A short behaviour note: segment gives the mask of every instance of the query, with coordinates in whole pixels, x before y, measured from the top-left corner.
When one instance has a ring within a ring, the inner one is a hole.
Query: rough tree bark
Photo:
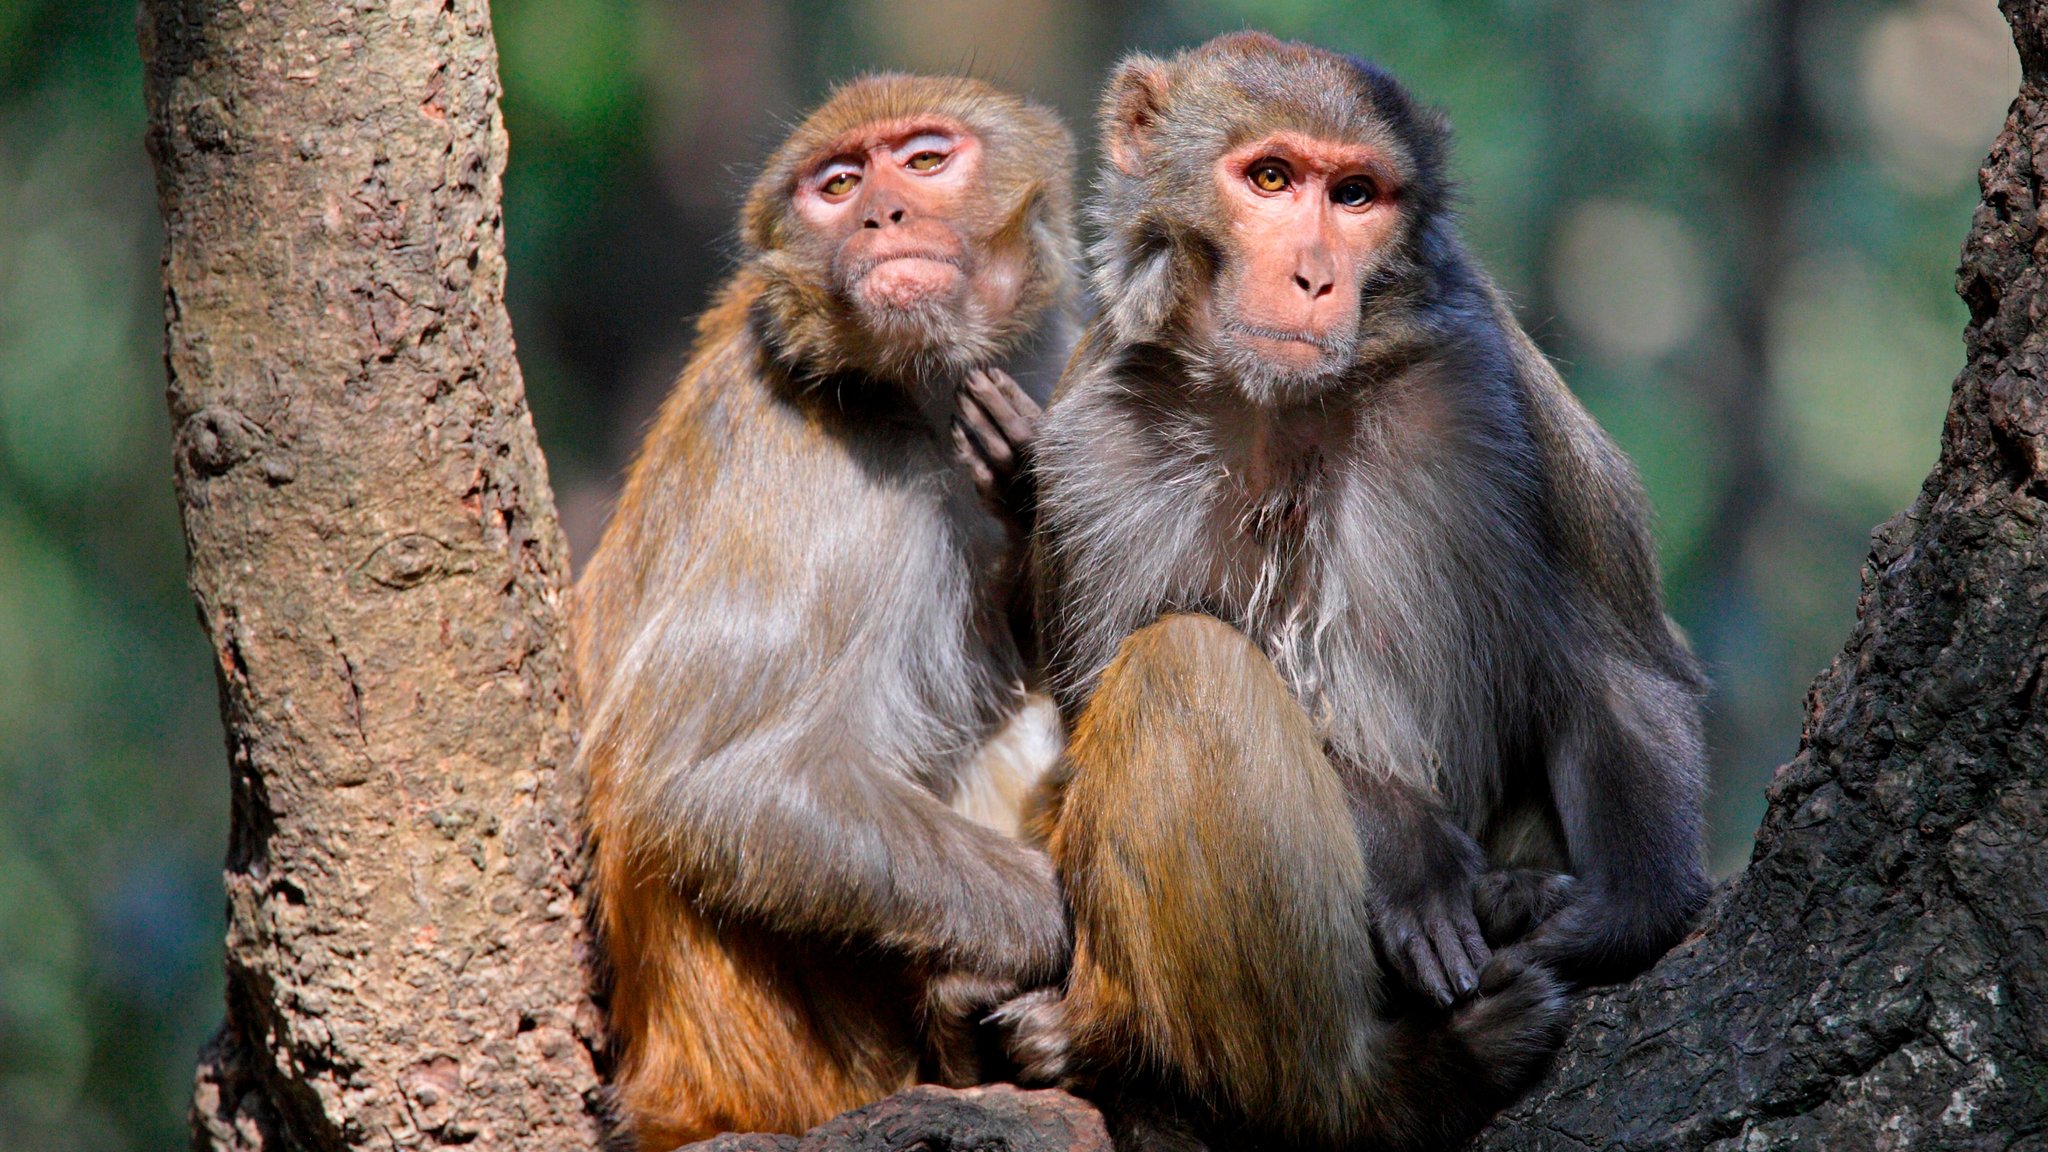
[[[503,312],[498,178],[505,154],[485,0],[336,4],[329,0],[144,0],[142,36],[166,241],[167,364],[193,587],[217,653],[233,774],[228,1020],[201,1060],[194,1137],[201,1149],[481,1146],[578,1150],[596,1145],[596,1019],[585,990],[588,948],[576,894],[572,782],[564,778],[574,723],[557,603],[565,559]],[[1550,1079],[1479,1138],[1480,1149],[2048,1148],[2048,707],[2041,684],[2048,648],[2048,258],[2048,0],[2006,0],[2023,61],[2024,85],[1992,154],[1958,285],[1972,315],[1939,462],[1914,506],[1876,532],[1855,633],[1813,690],[1800,754],[1778,774],[1753,862],[1717,899],[1694,938],[1635,984],[1591,996]],[[918,1089],[814,1130],[803,1151],[965,1146],[1068,1152],[1104,1146],[1088,1111],[1058,1094]],[[794,1138],[726,1138],[727,1151],[797,1147]]]
[[[1983,198],[1964,249],[1957,287],[1972,312],[1938,462],[1913,506],[1875,532],[1853,635],[1810,692],[1800,753],[1778,772],[1751,865],[1716,901],[1691,941],[1634,984],[1590,998],[1547,1085],[1501,1118],[1478,1144],[1484,1150],[1876,1148],[2048,1149],[2048,698],[2041,689],[2048,648],[2048,418],[2048,241],[2040,196],[2048,171],[2048,9],[2040,0],[2005,0],[2024,66],[2022,87],[1981,175]]]
[[[204,1149],[422,1148],[447,1143],[571,1151],[597,1146],[596,1018],[586,993],[587,942],[576,890],[575,790],[566,778],[574,721],[559,606],[567,560],[504,313],[500,179],[506,151],[486,1],[145,0],[140,31],[163,222],[168,388],[192,588],[216,654],[232,774],[226,1023],[202,1055],[193,1112],[195,1146]]]

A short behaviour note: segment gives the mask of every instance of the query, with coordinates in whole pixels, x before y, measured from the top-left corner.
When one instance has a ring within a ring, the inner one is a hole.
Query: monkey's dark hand
[[[1581,877],[1568,886],[1561,900],[1526,936],[1506,950],[1552,970],[1576,987],[1627,981],[1651,965],[1682,936],[1708,898],[1705,887],[1657,902],[1642,898],[1631,902]]]
[[[1475,884],[1475,912],[1487,944],[1497,950],[1518,941],[1547,920],[1568,901],[1576,882],[1571,875],[1541,869],[1517,868],[1489,870]]]
[[[1013,378],[996,368],[970,372],[958,392],[959,410],[952,424],[956,455],[968,469],[986,504],[1004,521],[1021,534],[1028,534],[1035,515],[1035,491],[1025,462],[1035,437],[1041,409]]]
[[[1423,816],[1424,828],[1410,829],[1410,843],[1390,851],[1368,851],[1374,891],[1373,922],[1377,941],[1389,964],[1414,988],[1447,1007],[1479,991],[1479,975],[1492,957],[1476,914],[1476,884],[1484,865],[1484,855],[1470,836],[1439,818]]]
[[[1017,997],[1021,987],[1015,982],[957,969],[939,973],[927,980],[920,1010],[931,1068],[925,1072],[928,1078],[951,1087],[968,1087],[986,1080],[1009,1060],[1003,1050],[1008,1032],[987,1025],[998,1006]]]
[[[1069,1070],[1071,1043],[1065,1024],[1063,995],[1057,988],[1040,988],[1015,997],[1000,1005],[987,1019],[1002,1032],[1007,1055],[1016,1066],[1015,1081],[1027,1085],[1055,1085],[1062,1081]]]

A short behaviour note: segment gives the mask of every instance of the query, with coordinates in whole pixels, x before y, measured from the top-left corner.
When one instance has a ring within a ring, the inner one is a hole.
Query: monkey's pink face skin
[[[832,265],[839,287],[872,308],[905,309],[961,292],[970,278],[969,244],[958,226],[968,199],[977,186],[982,144],[965,126],[943,117],[873,123],[840,140],[800,179],[792,199],[801,218],[838,246]]]
[[[1398,215],[1394,169],[1379,151],[1362,145],[1324,140],[1285,131],[1232,149],[1217,160],[1213,173],[1221,201],[1231,220],[1231,249],[1209,320],[1286,371],[1311,372],[1330,367],[1323,360],[1349,345],[1359,320],[1361,278],[1372,265],[1374,252],[1391,238]]]

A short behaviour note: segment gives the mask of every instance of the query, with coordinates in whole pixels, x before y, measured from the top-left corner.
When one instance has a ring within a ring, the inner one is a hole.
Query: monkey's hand
[[[988,1080],[993,1067],[1002,1064],[1001,1053],[993,1053],[983,1043],[989,1032],[980,1026],[990,1021],[993,1009],[1018,995],[1018,983],[958,969],[938,973],[927,981],[919,1012],[932,1064],[930,1078],[949,1087],[967,1087]]]
[[[1069,1070],[1071,1043],[1065,1024],[1063,996],[1059,989],[1047,987],[1034,990],[1015,997],[1000,1005],[987,1019],[1002,1031],[1007,1053],[1017,1068],[1015,1079],[1025,1085],[1054,1085],[1063,1082]]]
[[[1551,969],[1576,988],[1628,980],[1650,966],[1683,936],[1706,901],[1707,891],[1677,893],[1659,900],[1642,893],[1633,900],[1623,898],[1582,877],[1573,881],[1556,905],[1526,936],[1506,950]]]
[[[1497,950],[1518,941],[1547,920],[1569,900],[1575,884],[1574,878],[1568,874],[1533,868],[1492,869],[1481,876],[1475,885],[1475,912],[1487,944]]]
[[[958,392],[959,410],[952,425],[956,455],[968,469],[984,501],[997,516],[1021,534],[1028,534],[1035,516],[1035,490],[1025,462],[1036,435],[1041,408],[1012,377],[996,368],[970,372]]]
[[[1409,985],[1447,1007],[1477,992],[1480,974],[1492,956],[1476,914],[1476,884],[1484,865],[1484,854],[1469,836],[1443,819],[1424,814],[1421,827],[1407,830],[1409,843],[1397,851],[1372,852],[1367,863],[1373,877],[1373,924],[1379,946],[1388,962]]]

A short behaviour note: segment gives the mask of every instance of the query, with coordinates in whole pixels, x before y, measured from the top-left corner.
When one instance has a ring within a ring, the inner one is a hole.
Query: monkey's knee
[[[1209,615],[1174,613],[1134,633],[1122,643],[1076,723],[1068,748],[1062,822],[1069,836],[1105,834],[1136,842],[1220,842],[1260,837],[1256,825],[1275,812],[1284,823],[1317,812],[1335,819],[1347,811],[1340,783],[1307,716],[1264,653],[1239,630]],[[1241,810],[1249,783],[1258,787],[1260,815],[1248,821]]]
[[[1252,749],[1310,739],[1308,720],[1266,655],[1241,631],[1209,615],[1184,613],[1166,616],[1126,638],[1101,676],[1075,727],[1073,752],[1085,760],[1145,750],[1152,761],[1177,761],[1175,752],[1207,762],[1234,760]]]
[[[1265,656],[1243,632],[1213,616],[1199,613],[1176,613],[1165,616],[1125,638],[1103,675],[1096,696],[1115,695],[1154,683],[1175,686],[1184,691],[1233,683],[1243,677],[1272,676],[1277,682],[1277,674]]]

